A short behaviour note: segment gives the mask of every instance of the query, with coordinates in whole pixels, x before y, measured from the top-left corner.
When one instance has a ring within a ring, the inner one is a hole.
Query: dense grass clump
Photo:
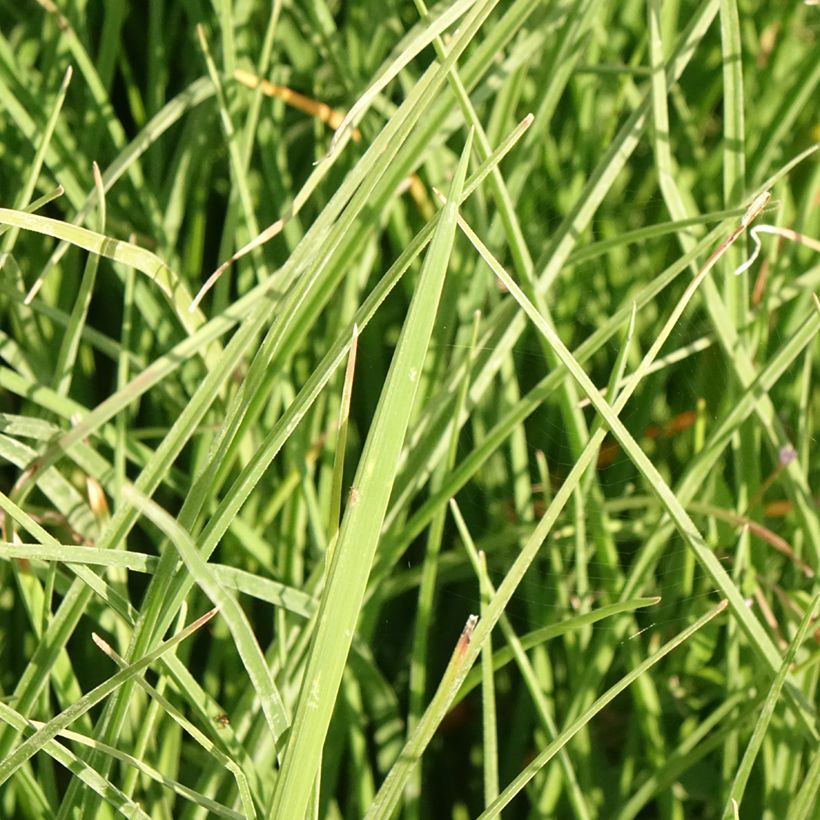
[[[354,817],[813,818],[820,785],[817,626],[820,555],[814,416],[818,403],[820,128],[817,4],[763,0],[506,0],[251,2],[27,2],[0,4],[0,646],[0,817]]]

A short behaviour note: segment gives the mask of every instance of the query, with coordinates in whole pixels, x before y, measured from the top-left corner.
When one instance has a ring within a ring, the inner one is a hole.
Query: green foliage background
[[[820,781],[816,572],[820,559],[815,443],[820,218],[818,7],[764,0],[564,0],[334,2],[2,0],[0,10],[0,445],[0,815],[7,817],[361,817],[603,817],[812,817]],[[758,220],[793,233],[763,236],[762,256],[740,277],[732,273],[752,250],[747,231],[710,259],[763,189],[773,198]],[[355,119],[336,133],[322,118],[236,80],[237,70],[265,78]],[[229,266],[193,311],[190,301],[212,272],[271,225],[277,229]],[[216,605],[218,616],[186,634],[178,631]],[[95,632],[119,655],[107,657],[91,636]],[[493,263],[522,287],[500,285]]]

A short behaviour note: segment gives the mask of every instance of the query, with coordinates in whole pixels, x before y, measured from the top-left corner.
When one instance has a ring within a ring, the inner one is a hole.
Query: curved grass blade
[[[140,495],[131,487],[125,491],[135,506],[164,533],[175,546],[191,575],[220,611],[230,630],[247,673],[258,695],[274,741],[278,741],[290,724],[288,714],[247,617],[235,598],[224,589],[206,561],[200,554],[191,537],[177,521],[152,500]]]
[[[560,636],[605,619],[646,607],[657,605],[661,599],[656,596],[620,601],[599,607],[590,611],[535,630],[521,636],[519,640],[523,649],[527,650]],[[451,708],[463,700],[481,681],[481,669],[474,669],[469,672],[454,699]],[[514,660],[513,650],[507,645],[492,654],[492,669],[496,672]]]
[[[0,223],[52,237],[88,251],[105,257],[138,270],[154,281],[168,300],[182,326],[190,336],[206,321],[200,310],[192,314],[188,310],[191,300],[187,287],[156,254],[129,242],[114,239],[82,227],[51,218],[0,207]]]

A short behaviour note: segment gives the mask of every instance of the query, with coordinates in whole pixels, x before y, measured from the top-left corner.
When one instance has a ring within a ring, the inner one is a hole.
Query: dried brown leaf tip
[[[755,219],[760,215],[768,203],[771,197],[771,191],[762,191],[751,203],[747,209],[741,221],[741,226],[746,227]]]
[[[457,655],[462,658],[471,642],[472,636],[478,621],[478,616],[472,613],[468,618],[459,639],[456,650]]]

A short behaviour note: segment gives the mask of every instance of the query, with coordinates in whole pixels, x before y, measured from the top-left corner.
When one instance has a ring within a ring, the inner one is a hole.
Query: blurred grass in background
[[[816,454],[818,287],[819,8],[795,2],[537,0],[424,2],[61,2],[0,2],[0,467],[4,529],[0,549],[0,814],[9,817],[361,817],[495,816],[524,817],[810,817],[820,783],[816,572],[820,563]],[[744,231],[706,273],[706,259],[739,224],[753,196],[770,188],[773,199],[757,220],[798,233],[763,237],[763,256],[736,278],[752,244]],[[191,301],[214,270],[237,254],[196,306]],[[215,604],[220,612],[205,627],[177,634]],[[489,265],[503,266],[522,291],[500,284]]]

